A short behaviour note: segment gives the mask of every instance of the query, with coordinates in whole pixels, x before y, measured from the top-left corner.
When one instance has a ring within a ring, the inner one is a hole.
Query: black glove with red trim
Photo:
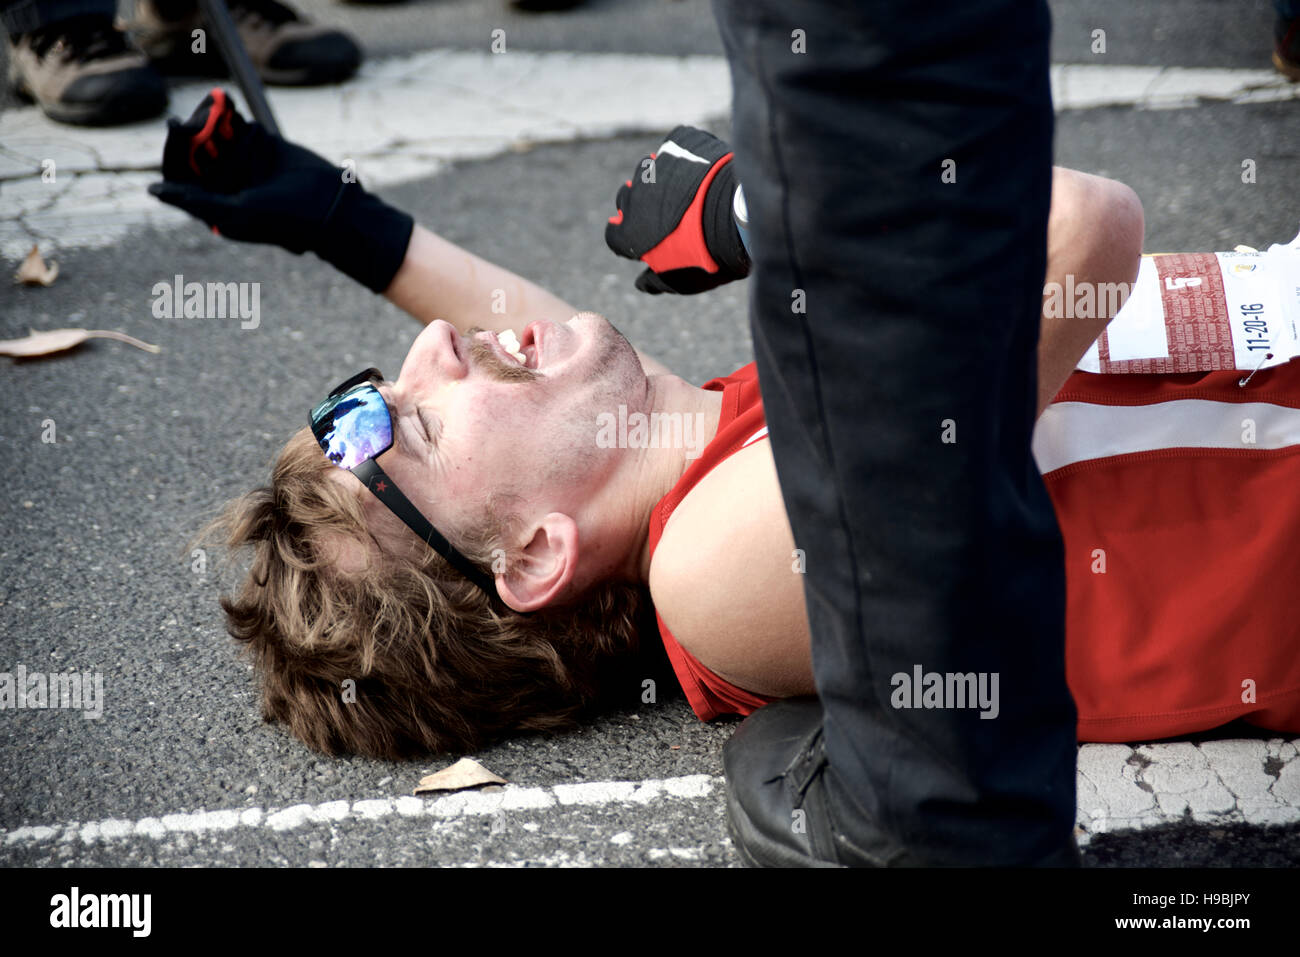
[[[364,190],[351,171],[335,166],[313,152],[267,132],[260,124],[247,122],[233,107],[226,91],[215,87],[185,123],[170,122],[162,163],[163,181],[147,187],[151,194],[194,215],[228,238],[278,245],[298,255],[309,250],[376,293],[386,290],[402,263],[414,224],[413,219]]]
[[[748,275],[751,264],[733,217],[732,204],[738,184],[728,144],[700,129],[681,125],[672,131],[657,152],[641,160],[634,178],[621,187],[616,198],[617,214],[609,219],[605,234],[607,245],[618,255],[643,262],[649,267],[638,276],[635,287],[649,293],[699,293]]]

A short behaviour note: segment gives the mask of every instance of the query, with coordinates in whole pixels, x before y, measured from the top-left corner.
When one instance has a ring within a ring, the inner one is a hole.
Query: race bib
[[[1300,352],[1300,234],[1289,245],[1274,244],[1265,252],[1251,251],[1144,255],[1127,301],[1077,365],[1078,370],[1096,373],[1177,373],[1234,369],[1252,371],[1287,362]],[[1074,290],[1069,283],[1059,290],[1059,303],[1053,304],[1053,283],[1045,289],[1044,315],[1054,308],[1097,309],[1124,284],[1103,284],[1095,289]]]

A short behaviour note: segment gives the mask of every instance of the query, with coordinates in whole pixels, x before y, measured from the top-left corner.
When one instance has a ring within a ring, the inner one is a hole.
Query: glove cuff
[[[322,235],[314,250],[320,258],[376,293],[381,293],[388,288],[404,260],[414,225],[413,218],[369,193],[357,182],[343,183],[322,226]]]
[[[707,193],[702,214],[702,223],[706,246],[722,272],[738,278],[747,276],[750,271],[751,263],[733,216],[733,201],[738,184],[734,157],[719,169]]]

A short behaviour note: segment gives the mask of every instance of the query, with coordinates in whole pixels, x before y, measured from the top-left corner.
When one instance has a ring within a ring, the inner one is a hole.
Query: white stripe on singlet
[[[1042,474],[1082,461],[1132,453],[1174,448],[1255,449],[1279,449],[1300,444],[1300,409],[1258,401],[1237,403],[1187,399],[1166,401],[1138,406],[1112,406],[1096,403],[1066,401],[1049,405],[1038,420],[1033,437],[1033,453]]]

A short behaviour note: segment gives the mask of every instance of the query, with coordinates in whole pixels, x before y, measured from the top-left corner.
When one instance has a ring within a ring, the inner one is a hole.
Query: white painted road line
[[[1087,109],[1110,106],[1125,106],[1143,109],[1167,109],[1193,107],[1204,101],[1243,103],[1270,102],[1300,98],[1300,85],[1271,70],[1217,69],[1150,66],[1087,65],[1055,65],[1050,71],[1054,103],[1057,110]]]
[[[1160,744],[1132,748],[1124,745],[1083,745],[1079,752],[1077,825],[1081,845],[1100,833],[1191,821],[1204,824],[1276,825],[1300,822],[1300,740],[1275,739]],[[598,807],[608,805],[640,805],[647,810],[664,801],[720,802],[725,794],[725,781],[719,776],[697,775],[676,778],[555,785],[550,787],[507,786],[498,790],[461,792],[434,799],[403,797],[305,804],[270,810],[254,808],[188,812],[130,820],[120,819],[20,827],[0,832],[0,844],[9,849],[78,841],[86,844],[144,838],[158,840],[177,833],[202,834],[244,827],[284,832],[320,823],[368,823],[396,817],[449,822],[488,815],[528,813],[561,807]],[[611,839],[614,844],[628,843],[634,836],[626,832]],[[662,856],[685,860],[692,859],[669,848]]]
[[[646,806],[665,800],[696,800],[711,796],[724,785],[722,777],[695,775],[667,779],[632,782],[603,782],[537,787],[506,786],[495,790],[464,791],[429,800],[408,796],[350,802],[342,800],[315,805],[304,804],[269,810],[253,808],[195,812],[146,817],[138,820],[111,819],[86,823],[72,822],[60,825],[22,827],[0,832],[0,841],[5,846],[29,846],[80,839],[84,843],[139,838],[160,839],[171,833],[201,834],[243,827],[270,829],[279,833],[319,823],[371,822],[395,816],[446,820],[514,812],[526,812],[566,806],[596,806],[610,804],[638,804]]]
[[[364,185],[376,187],[434,175],[451,161],[485,158],[530,144],[600,137],[620,132],[662,134],[680,123],[708,127],[730,112],[730,80],[723,57],[509,52],[505,54],[435,50],[411,56],[366,62],[356,79],[340,87],[272,89],[270,98],[285,135],[339,164],[351,159]],[[185,213],[162,204],[144,191],[157,178],[166,128],[164,120],[106,129],[76,128],[54,123],[33,106],[0,112],[0,255],[17,260],[37,241],[44,254],[75,247],[101,247],[119,240],[132,225],[150,223],[164,227],[192,221]],[[1300,98],[1300,86],[1270,71],[1057,64],[1050,73],[1057,110],[1103,107],[1184,108],[1207,100],[1245,103]],[[186,118],[218,80],[181,85],[172,91],[170,113]],[[53,160],[54,182],[41,177]]]

